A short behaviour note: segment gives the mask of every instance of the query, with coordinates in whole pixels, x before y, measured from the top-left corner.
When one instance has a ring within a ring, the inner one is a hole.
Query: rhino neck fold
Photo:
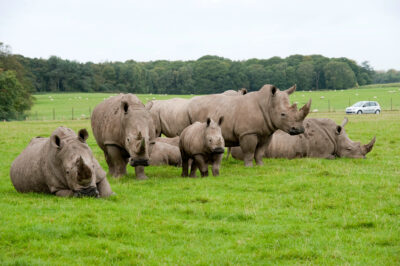
[[[335,141],[333,136],[330,134],[328,133],[330,133],[325,127],[321,127],[321,128],[328,137],[328,138],[333,145],[334,149],[333,153],[331,154],[334,155],[336,157],[338,157],[337,149],[337,145],[336,141]]]
[[[269,131],[269,135],[270,135],[275,132],[278,128],[274,125],[270,117],[270,115],[265,108],[260,102],[261,101],[257,101],[258,105],[261,110],[263,117],[264,120],[266,124],[266,126]]]

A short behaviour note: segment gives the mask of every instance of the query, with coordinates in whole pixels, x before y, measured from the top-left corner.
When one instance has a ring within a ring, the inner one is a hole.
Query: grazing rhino
[[[304,132],[303,121],[310,109],[311,100],[298,111],[296,103],[290,106],[289,101],[289,95],[295,91],[296,86],[291,87],[285,91],[281,91],[273,85],[264,85],[259,91],[248,93],[240,97],[233,97],[217,94],[202,96],[197,96],[191,99],[188,110],[190,122],[198,121],[203,122],[209,117],[216,119],[222,116],[225,118],[224,123],[221,127],[226,146],[231,147],[240,145],[244,153],[244,160],[245,166],[251,166],[254,157],[257,164],[262,166],[263,147],[268,141],[271,136],[278,128],[292,135],[300,134]]]
[[[264,157],[271,158],[295,158],[308,157],[327,158],[332,159],[337,157],[360,158],[365,158],[366,154],[371,151],[375,142],[375,136],[367,145],[361,145],[360,142],[353,142],[346,133],[344,127],[348,121],[345,117],[341,125],[337,125],[333,120],[325,118],[311,118],[304,120],[305,128],[304,134],[291,136],[279,130],[274,133],[269,144],[265,146]],[[242,161],[244,157],[240,147],[231,147],[232,156]]]
[[[94,157],[90,148],[86,143],[88,136],[86,129],[81,129],[77,135],[71,129],[63,127],[58,127],[49,138],[36,137],[32,139],[27,147],[13,162],[10,171],[11,180],[15,188],[19,192],[35,192],[53,194],[64,197],[71,196],[80,197],[80,196],[103,197],[108,197],[113,193],[106,177],[106,174]]]
[[[109,98],[96,106],[93,111],[91,120],[91,124],[95,138],[98,144],[103,151],[109,168],[109,174],[115,177],[126,175],[126,166],[128,161],[131,166],[135,167],[135,174],[138,179],[146,179],[147,177],[144,172],[144,167],[149,165],[149,144],[154,141],[155,136],[155,132],[150,113],[146,109],[142,102],[134,94],[120,94],[120,95]]]
[[[154,144],[150,145],[151,147],[151,151],[149,163],[151,165],[164,165],[181,166],[181,155],[180,151],[179,146],[169,144],[165,142],[161,141],[157,141],[157,139],[165,139],[163,138],[157,138]],[[178,136],[178,140],[179,142],[179,138]]]
[[[246,88],[243,88],[237,91],[232,90],[228,90],[222,93],[222,95],[231,96],[238,96],[247,94],[248,92]]]
[[[180,137],[179,145],[182,158],[182,176],[184,177],[188,176],[189,159],[192,159],[190,177],[196,177],[196,171],[198,167],[202,177],[208,176],[208,164],[212,164],[212,170],[213,176],[219,175],[219,170],[224,151],[224,140],[221,131],[221,125],[224,119],[223,117],[219,117],[218,123],[207,117],[207,121],[202,123],[197,122],[185,128]]]

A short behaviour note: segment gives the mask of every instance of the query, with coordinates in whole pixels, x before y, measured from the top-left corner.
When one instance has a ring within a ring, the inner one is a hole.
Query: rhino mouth
[[[298,135],[304,133],[304,128],[296,128],[292,127],[289,131],[289,134],[292,135]]]
[[[88,187],[86,188],[85,188],[75,191],[74,194],[75,197],[94,197],[98,198],[99,196],[99,190],[98,192],[97,187]]]
[[[147,159],[135,159],[137,160],[132,160],[130,161],[130,165],[134,167],[137,166],[148,166],[149,164],[149,160]]]
[[[225,153],[224,152],[224,148],[220,147],[218,147],[214,149],[213,148],[212,153],[217,154]]]

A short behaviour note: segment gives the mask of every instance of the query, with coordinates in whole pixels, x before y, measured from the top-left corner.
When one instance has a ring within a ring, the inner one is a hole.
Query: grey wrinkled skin
[[[126,175],[126,166],[128,163],[135,168],[135,174],[138,179],[146,179],[147,177],[144,172],[144,167],[149,164],[149,144],[154,141],[155,135],[155,131],[150,113],[136,96],[132,94],[120,94],[120,95],[109,98],[96,106],[93,111],[91,121],[93,132],[97,143],[103,151],[109,168],[109,174],[115,177]]]
[[[157,142],[163,142],[174,146],[179,147],[179,138],[180,140],[179,136],[173,138],[159,137],[154,140]]]
[[[95,197],[108,197],[113,193],[106,177],[106,174],[94,157],[90,148],[86,143],[88,136],[86,129],[81,129],[77,135],[71,129],[63,127],[58,127],[52,134],[50,138],[44,138],[38,137],[32,139],[26,149],[13,161],[10,171],[11,180],[15,188],[19,192],[32,192],[47,193],[65,197],[70,196],[80,197],[84,196]]]
[[[269,84],[263,86],[259,91],[248,93],[239,97],[228,96],[217,94],[202,96],[197,96],[191,99],[188,110],[190,122],[198,121],[203,122],[209,117],[213,119],[217,119],[222,116],[224,117],[224,122],[221,127],[224,140],[227,147],[240,146],[244,153],[244,160],[245,166],[252,166],[254,157],[257,164],[262,165],[263,148],[269,141],[270,137],[276,130],[280,129],[292,135],[300,134],[304,132],[303,121],[310,109],[311,100],[298,111],[296,104],[290,105],[289,99],[289,95],[295,91],[296,85],[285,91],[281,91],[274,86]]]
[[[366,154],[371,151],[376,140],[375,136],[368,144],[362,145],[359,142],[355,142],[350,139],[346,133],[344,127],[347,123],[347,118],[344,119],[341,125],[337,125],[333,120],[325,118],[310,118],[304,120],[305,130],[304,134],[291,136],[279,130],[274,133],[271,140],[265,148],[263,152],[264,157],[271,158],[296,158],[309,157],[333,159],[337,157],[358,158],[365,158]],[[239,160],[243,160],[243,153],[239,147],[231,147],[232,157]]]
[[[146,105],[146,109],[150,112],[152,117],[155,130],[155,136],[160,137],[163,133],[166,137],[173,138],[179,136],[184,129],[192,123],[188,115],[188,110],[190,103],[191,99],[173,98],[174,99],[162,100],[157,100],[149,101]],[[243,88],[237,91],[229,90],[224,92],[220,95],[231,96],[239,96],[247,94],[247,89]]]
[[[179,166],[183,165],[181,163],[181,155],[179,147],[179,143],[178,141],[178,145],[169,144],[169,143],[161,141],[158,141],[158,139],[168,139],[166,138],[156,138],[156,139],[155,143],[150,145],[151,147],[151,151],[149,164],[152,165],[168,165],[181,167]],[[179,136],[177,140],[179,141],[179,140]]]
[[[189,99],[173,98],[174,99],[162,100],[155,100],[151,101],[146,104],[146,109],[150,112],[153,122],[155,130],[155,134],[158,138],[162,133],[167,137],[172,138],[180,135],[183,130],[189,125],[191,124],[188,115],[187,108],[188,110]]]
[[[248,92],[246,88],[243,88],[237,91],[232,90],[228,90],[222,93],[222,95],[231,96],[239,96],[247,94]]]
[[[221,162],[224,151],[224,140],[221,131],[221,125],[225,119],[222,116],[217,123],[208,118],[206,122],[201,123],[197,122],[185,128],[180,137],[179,146],[182,158],[182,176],[184,177],[188,176],[189,164],[189,160],[192,159],[190,177],[196,177],[196,171],[198,167],[202,177],[208,176],[208,164],[212,164],[212,170],[213,176],[218,176]]]

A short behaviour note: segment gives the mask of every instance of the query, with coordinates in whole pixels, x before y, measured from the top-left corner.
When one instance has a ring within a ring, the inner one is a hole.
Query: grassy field
[[[392,265],[400,264],[400,112],[395,111],[374,115],[350,116],[346,130],[351,139],[367,143],[375,134],[377,138],[376,145],[366,160],[338,159],[334,160],[312,159],[266,159],[263,167],[244,168],[241,162],[232,159],[224,160],[221,169],[221,176],[195,179],[180,178],[181,169],[167,166],[145,168],[149,179],[144,181],[135,181],[131,167],[128,176],[119,179],[109,178],[112,188],[118,194],[110,199],[70,198],[58,198],[50,195],[20,194],[15,191],[10,181],[9,170],[12,161],[26,146],[31,138],[38,135],[47,136],[58,126],[63,125],[73,129],[88,128],[90,135],[88,143],[103,168],[107,169],[103,154],[96,144],[90,129],[90,120],[0,122],[0,263],[4,265],[23,265],[142,264],[146,265],[165,264],[200,264],[204,265],[241,264],[369,264]],[[49,99],[47,95],[39,95],[36,110],[45,113],[46,108],[69,106],[67,101],[56,102],[58,97],[74,97],[81,94],[51,94],[56,99],[51,103],[41,103],[41,99]],[[309,117],[329,117],[340,123],[344,116],[343,112],[319,113],[311,113]],[[94,94],[87,97],[93,105],[109,95]],[[317,93],[300,93],[293,98],[308,97]],[[379,99],[387,94],[380,90]],[[76,100],[74,106],[79,106],[80,101]],[[347,101],[343,95],[343,105]]]
[[[353,104],[358,101],[367,100],[371,100],[378,101],[383,110],[400,110],[400,84],[390,84],[390,86],[376,87],[362,87],[358,89],[353,89],[337,91],[299,91],[291,95],[292,102],[298,102],[299,107],[307,102],[312,97],[312,110],[318,110],[318,112],[332,112],[343,113],[346,107]],[[37,94],[35,104],[28,116],[28,120],[56,120],[85,119],[89,117],[91,112],[96,105],[105,99],[116,94],[106,93],[50,93],[48,94]],[[175,97],[188,98],[193,97],[193,95],[159,95],[143,94],[138,96],[144,103],[153,99],[166,99]]]

